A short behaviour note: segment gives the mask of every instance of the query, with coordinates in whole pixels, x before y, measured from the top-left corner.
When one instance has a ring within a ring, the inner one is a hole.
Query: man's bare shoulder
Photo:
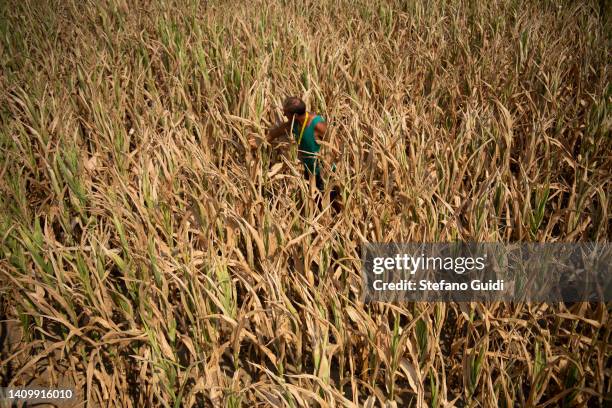
[[[315,131],[321,134],[325,133],[327,129],[327,122],[323,119],[316,123],[315,127]]]

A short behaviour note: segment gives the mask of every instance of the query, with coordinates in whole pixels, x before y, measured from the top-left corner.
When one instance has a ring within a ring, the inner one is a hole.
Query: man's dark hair
[[[306,105],[302,99],[298,97],[288,97],[283,104],[283,108],[290,114],[301,115],[306,112]]]

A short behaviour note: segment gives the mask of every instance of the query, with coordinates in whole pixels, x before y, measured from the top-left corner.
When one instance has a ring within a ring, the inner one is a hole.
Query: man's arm
[[[285,122],[280,125],[274,128],[272,128],[268,130],[267,139],[268,142],[272,142],[277,137],[285,135],[289,130],[291,125],[290,122]]]
[[[327,131],[327,123],[323,121],[319,121],[315,126],[315,135],[322,141]]]
[[[285,122],[274,128],[269,129],[266,135],[266,142],[270,143],[276,138],[285,134],[289,131],[291,125],[289,122]],[[254,137],[250,137],[249,142],[251,148],[256,149],[258,145],[257,141]]]
[[[329,142],[325,140],[325,138],[327,131],[327,127],[328,127],[326,122],[321,121],[315,125],[315,135],[317,139],[317,143],[329,148],[332,152],[333,159],[335,160],[339,154],[339,150],[335,147]]]

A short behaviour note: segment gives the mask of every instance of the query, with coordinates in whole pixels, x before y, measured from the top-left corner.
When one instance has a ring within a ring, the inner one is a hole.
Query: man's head
[[[283,104],[283,112],[286,117],[290,120],[295,116],[299,116],[303,115],[306,111],[306,106],[304,102],[298,97],[288,97]]]

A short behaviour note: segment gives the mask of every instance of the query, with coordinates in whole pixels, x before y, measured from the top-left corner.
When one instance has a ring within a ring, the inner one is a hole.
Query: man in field
[[[308,180],[314,176],[318,190],[322,192],[324,189],[324,183],[320,173],[321,168],[318,156],[320,149],[320,143],[318,142],[322,140],[327,130],[327,125],[322,117],[306,110],[306,105],[299,97],[288,97],[283,104],[283,113],[287,121],[268,131],[267,140],[269,142],[280,136],[287,134],[291,129],[298,145],[299,156],[304,166],[304,177]],[[335,189],[330,192],[330,200],[334,204],[334,208],[338,210],[338,203],[336,199],[338,194],[337,190]],[[248,140],[254,149],[257,145],[254,139]]]

